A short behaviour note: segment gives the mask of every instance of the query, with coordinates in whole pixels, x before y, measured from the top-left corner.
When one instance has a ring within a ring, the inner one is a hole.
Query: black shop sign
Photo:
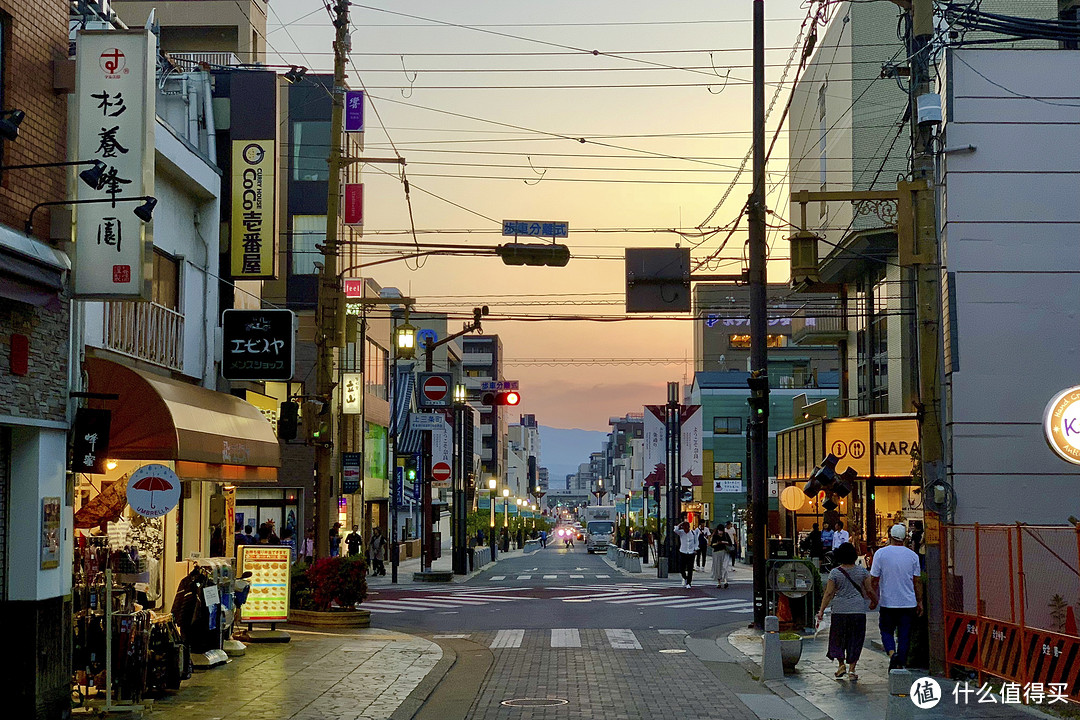
[[[289,310],[224,310],[222,322],[222,375],[226,380],[290,381],[294,373],[295,346],[294,313]]]

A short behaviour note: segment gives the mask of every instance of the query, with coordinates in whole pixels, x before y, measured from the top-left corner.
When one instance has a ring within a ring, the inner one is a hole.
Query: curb
[[[424,705],[434,691],[457,662],[457,652],[446,643],[438,643],[433,640],[428,641],[438,645],[442,651],[443,656],[390,716],[390,720],[411,720]]]

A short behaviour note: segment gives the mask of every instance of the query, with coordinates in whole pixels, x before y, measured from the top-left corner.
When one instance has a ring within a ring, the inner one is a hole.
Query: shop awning
[[[38,240],[0,223],[0,297],[57,311],[61,308],[60,292],[63,288],[65,275],[70,269],[70,262],[66,255]]]
[[[254,406],[239,398],[133,368],[101,358],[88,357],[85,362],[90,392],[118,394],[119,400],[94,401],[112,412],[109,453],[112,458],[143,460],[175,460],[177,474],[183,479],[276,482],[277,469],[281,464],[279,443],[271,424]]]

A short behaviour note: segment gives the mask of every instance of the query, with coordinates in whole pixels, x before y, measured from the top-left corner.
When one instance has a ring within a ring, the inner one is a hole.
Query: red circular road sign
[[[437,402],[443,400],[449,391],[449,386],[443,377],[433,376],[425,379],[422,386],[422,391],[426,399],[433,402]]]
[[[450,479],[451,473],[451,469],[450,465],[444,462],[434,463],[431,470],[432,478],[437,481],[445,481]]]

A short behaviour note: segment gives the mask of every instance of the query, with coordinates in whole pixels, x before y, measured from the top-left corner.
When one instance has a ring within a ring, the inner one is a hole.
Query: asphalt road
[[[678,576],[657,580],[654,568],[630,577],[609,566],[601,556],[587,554],[580,543],[573,550],[554,546],[526,555],[503,559],[463,583],[446,586],[379,586],[362,605],[372,612],[372,626],[420,635],[440,644],[454,663],[433,689],[429,686],[402,717],[429,718],[651,718],[675,715],[682,720],[697,718],[757,718],[738,697],[749,681],[744,669],[728,661],[709,662],[708,650],[721,628],[752,620],[750,568],[738,569],[729,589],[718,589],[705,571],[691,589],[684,589]],[[692,651],[695,642],[706,647],[706,653]]]

